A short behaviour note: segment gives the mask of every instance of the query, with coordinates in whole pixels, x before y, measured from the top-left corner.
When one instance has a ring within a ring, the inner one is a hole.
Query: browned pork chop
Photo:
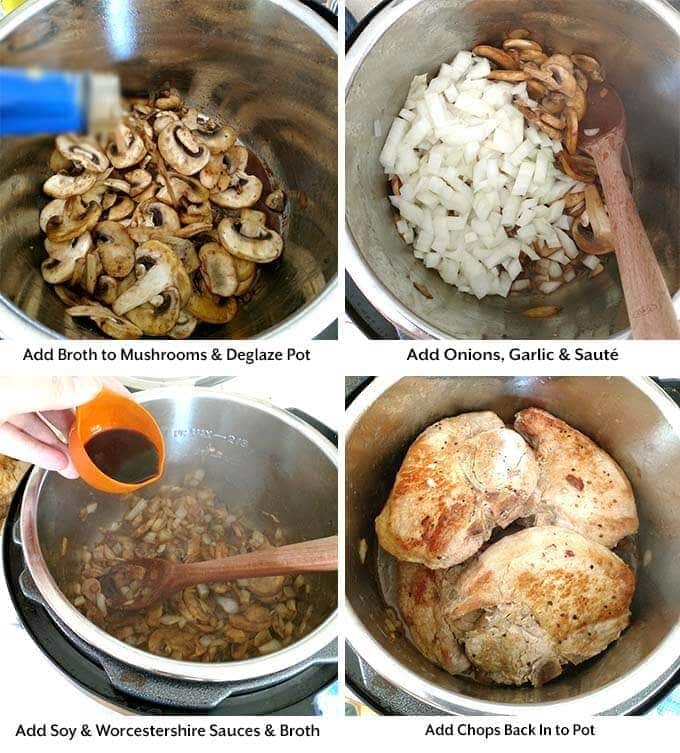
[[[540,470],[535,521],[536,525],[554,525],[575,530],[590,539],[611,548],[626,536],[636,532],[638,528],[638,519],[633,491],[627,477],[617,463],[588,437],[546,411],[536,408],[529,408],[519,412],[515,418],[514,428],[525,437],[535,452]]]
[[[400,560],[424,564],[431,569],[448,568],[473,556],[490,536],[495,526],[505,527],[515,520],[532,512],[531,498],[537,486],[538,467],[532,451],[519,434],[505,427],[500,418],[492,412],[473,412],[442,420],[426,429],[411,445],[398,473],[386,505],[376,520],[376,530],[381,546]]]

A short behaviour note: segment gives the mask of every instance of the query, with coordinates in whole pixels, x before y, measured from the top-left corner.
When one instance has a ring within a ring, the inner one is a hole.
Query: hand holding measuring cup
[[[74,408],[95,399],[105,385],[121,394],[127,392],[119,382],[90,377],[33,377],[17,376],[0,378],[0,453],[58,472],[67,478],[78,478],[79,474],[74,465],[67,444],[67,439],[75,417]]]

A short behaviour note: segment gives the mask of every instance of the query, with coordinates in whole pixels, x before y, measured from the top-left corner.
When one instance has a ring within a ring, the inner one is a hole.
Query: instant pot
[[[227,326],[200,328],[203,337],[235,339],[278,336],[312,338],[328,327],[337,316],[334,305],[337,266],[337,35],[323,8],[319,12],[296,0],[187,0],[171,4],[162,0],[127,0],[124,4],[103,0],[32,0],[0,21],[0,64],[6,66],[104,70],[120,74],[124,93],[146,92],[169,84],[177,88],[187,102],[210,115],[220,115],[235,127],[244,143],[266,163],[289,198],[290,212],[283,229],[284,255],[263,271],[258,290]],[[104,337],[92,324],[66,316],[63,305],[41,276],[39,263],[46,257],[37,218],[46,201],[40,186],[49,175],[48,161],[54,138],[4,139],[0,142],[0,334],[9,339],[69,338],[74,339]]]
[[[667,693],[677,682],[680,665],[680,575],[677,564],[680,551],[680,395],[679,384],[666,384],[674,399],[648,378],[600,377],[409,377],[398,379],[377,378],[361,391],[365,379],[351,384],[346,424],[346,635],[349,643],[346,660],[347,684],[363,699],[384,713],[425,714],[571,716],[637,713],[661,693]],[[374,532],[374,519],[383,506],[408,447],[423,429],[444,417],[468,411],[493,410],[507,423],[517,411],[529,406],[541,406],[590,436],[622,466],[634,489],[640,521],[639,542],[641,558],[630,626],[606,651],[539,688],[486,686],[464,677],[454,677],[427,660],[402,633],[396,636],[385,627],[389,575]],[[360,556],[362,539],[367,544],[365,560]]]
[[[365,331],[376,330],[379,337],[391,336],[384,326],[377,328],[362,314],[367,299],[404,337],[482,339],[618,338],[628,336],[628,322],[614,256],[607,257],[604,274],[570,283],[549,296],[530,295],[477,299],[444,283],[435,270],[427,270],[398,235],[387,198],[386,179],[378,159],[386,135],[403,102],[414,74],[435,72],[442,62],[450,61],[457,51],[500,38],[511,28],[526,27],[545,47],[563,52],[588,52],[599,59],[626,107],[632,191],[680,317],[680,140],[678,51],[680,47],[680,13],[664,0],[618,0],[592,3],[587,0],[558,0],[548,3],[525,0],[391,0],[359,28],[348,51],[346,62],[346,223],[344,243],[348,271],[359,292],[350,301],[351,314],[358,310]],[[558,305],[560,312],[546,319],[528,319],[521,312],[531,306]],[[427,287],[433,296],[427,299],[413,286],[417,282]]]
[[[337,677],[337,577],[334,572],[308,576],[317,624],[310,633],[280,651],[254,659],[216,663],[179,661],[142,651],[114,638],[87,620],[64,596],[57,583],[65,576],[59,554],[60,543],[65,535],[74,547],[119,516],[119,500],[114,496],[94,491],[80,481],[69,481],[56,474],[34,467],[15,494],[3,535],[3,566],[10,594],[25,628],[41,649],[65,674],[87,692],[115,706],[138,713],[239,715],[250,714],[312,714],[315,696]],[[252,523],[265,528],[264,512],[276,515],[290,543],[337,533],[337,463],[336,434],[296,409],[284,411],[257,400],[200,389],[165,388],[136,394],[136,398],[155,416],[165,437],[167,458],[163,483],[172,482],[200,467],[205,471],[205,484],[216,489],[219,497],[240,508]],[[90,502],[98,502],[96,511],[82,522],[78,511]]]

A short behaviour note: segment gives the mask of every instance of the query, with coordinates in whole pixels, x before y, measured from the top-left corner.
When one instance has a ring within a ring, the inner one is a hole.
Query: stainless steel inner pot
[[[680,409],[648,378],[547,377],[418,377],[374,381],[349,408],[347,419],[346,462],[346,590],[349,603],[347,637],[358,654],[387,681],[439,711],[462,714],[618,714],[632,711],[659,689],[680,666],[680,576],[677,565],[680,548]],[[639,542],[643,560],[633,604],[631,625],[606,652],[540,688],[487,687],[462,677],[453,677],[426,660],[405,637],[391,638],[385,630],[385,602],[379,577],[384,575],[373,520],[382,508],[408,446],[425,427],[442,418],[467,411],[493,410],[508,422],[517,411],[528,406],[542,406],[589,435],[619,462],[633,484],[640,518]],[[365,565],[360,562],[358,549],[362,537],[369,544]]]
[[[337,450],[317,431],[288,412],[254,400],[212,392],[207,389],[162,388],[136,394],[135,399],[144,404],[156,418],[165,437],[167,457],[164,483],[180,480],[185,473],[201,467],[206,472],[204,484],[212,486],[227,505],[250,511],[249,523],[267,532],[273,523],[263,512],[277,515],[289,543],[332,535],[337,532]],[[208,664],[168,659],[131,647],[98,628],[73,607],[58,586],[73,577],[69,558],[60,558],[60,543],[65,535],[69,540],[69,552],[95,535],[98,528],[120,518],[120,499],[40,469],[33,470],[27,484],[21,508],[21,536],[29,572],[48,609],[79,637],[105,654],[140,670],[181,679],[224,682],[256,678],[278,672],[308,660],[336,638],[337,577],[335,573],[309,575],[317,625],[309,634],[287,647],[268,656],[240,661]],[[84,505],[97,501],[97,511],[81,522],[79,512]]]
[[[119,72],[125,93],[145,92],[169,83],[179,89],[187,102],[208,114],[220,115],[235,126],[243,142],[264,160],[290,199],[290,213],[284,229],[284,253],[280,260],[265,268],[257,293],[228,325],[203,329],[205,336],[216,338],[243,338],[281,334],[314,337],[337,317],[333,302],[337,268],[337,59],[335,30],[315,12],[296,0],[185,0],[179,3],[162,0],[91,0],[34,0],[0,21],[0,65],[109,70]],[[83,320],[72,320],[40,274],[40,262],[46,257],[38,224],[39,211],[46,202],[40,187],[50,172],[47,164],[53,138],[11,139],[0,140],[0,334],[13,339],[56,337],[77,338],[105,337]]]
[[[555,0],[549,3],[523,0],[395,0],[369,23],[348,52],[346,92],[346,245],[349,272],[366,297],[403,332],[411,337],[495,339],[603,338],[625,336],[628,322],[614,257],[608,257],[604,274],[567,285],[550,296],[488,297],[481,301],[444,283],[436,271],[426,269],[397,234],[387,198],[386,181],[378,157],[390,124],[403,104],[412,77],[418,73],[434,73],[442,62],[450,61],[456,52],[484,41],[500,39],[511,27],[527,27],[546,47],[565,52],[589,52],[602,60],[607,76],[621,94],[626,108],[634,197],[680,314],[680,14],[662,0]],[[546,319],[526,319],[521,310],[546,303],[560,306],[559,314]],[[413,282],[424,283],[434,296],[429,300],[414,288]],[[383,137],[374,138],[374,121],[378,121]]]

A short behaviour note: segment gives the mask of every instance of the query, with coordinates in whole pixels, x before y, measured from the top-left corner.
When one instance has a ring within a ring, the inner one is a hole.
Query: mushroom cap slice
[[[265,199],[265,205],[273,211],[282,212],[285,206],[285,195],[282,189],[276,189],[269,194]]]
[[[249,154],[247,148],[239,144],[235,144],[227,150],[223,158],[223,162],[226,168],[228,174],[232,174],[236,172],[245,172],[247,166]]]
[[[254,262],[236,257],[233,257],[236,267],[239,283],[234,295],[239,296],[245,295],[251,288],[255,281],[257,273],[257,267]]]
[[[233,174],[229,187],[222,191],[214,192],[210,195],[210,200],[214,203],[225,208],[238,209],[251,207],[260,199],[263,187],[262,183],[258,177],[241,171],[238,171]]]
[[[118,296],[118,283],[116,279],[111,276],[105,274],[101,274],[96,283],[94,291],[94,296],[97,300],[110,305],[113,304]]]
[[[143,138],[123,123],[120,123],[113,132],[113,141],[107,146],[107,154],[112,165],[118,169],[129,167],[138,163],[146,153],[146,149]]]
[[[93,232],[103,268],[106,274],[115,278],[124,278],[133,270],[135,262],[135,245],[124,227],[117,222],[108,220],[98,223],[95,227]]]
[[[87,253],[84,258],[85,264],[80,276],[80,285],[88,294],[93,295],[96,288],[98,279],[102,271],[102,265],[96,249]]]
[[[169,333],[177,322],[181,310],[179,293],[176,287],[168,287],[159,294],[161,300],[156,306],[155,302],[148,302],[127,312],[126,317],[146,335],[155,336],[161,336]]]
[[[93,241],[91,233],[87,232],[66,241],[59,243],[53,242],[46,238],[44,244],[45,249],[49,256],[60,261],[64,261],[69,258],[80,258],[93,248]]]
[[[133,212],[135,208],[135,205],[132,199],[127,196],[122,196],[108,209],[107,218],[112,221],[120,221],[130,216]]]
[[[143,334],[141,330],[131,322],[123,318],[116,315],[108,308],[99,304],[91,302],[80,305],[73,306],[65,311],[74,318],[81,317],[90,317],[102,331],[115,339],[139,339]]]
[[[192,316],[186,311],[182,309],[175,325],[168,333],[169,337],[176,339],[186,339],[192,335],[198,323],[197,319]]]
[[[196,178],[190,176],[186,176],[172,172],[168,174],[175,200],[178,201],[184,197],[191,203],[201,203],[207,201],[209,197],[209,190]],[[158,181],[163,184],[157,193],[156,198],[160,201],[167,203],[172,204],[173,200],[167,187],[165,179],[161,176]]]
[[[280,235],[273,230],[262,226],[257,238],[246,237],[241,232],[242,221],[231,218],[223,218],[218,227],[218,233],[221,244],[232,254],[240,258],[259,263],[267,263],[275,260],[281,255],[283,248],[283,241]]]
[[[235,297],[221,298],[208,292],[194,291],[185,307],[187,312],[200,321],[213,324],[225,324],[232,320],[236,314],[238,309],[238,305]]]
[[[52,217],[61,216],[64,212],[66,201],[63,199],[53,199],[44,206],[40,213],[39,220],[40,229],[46,234],[47,223]]]
[[[75,175],[70,175],[66,173],[60,172],[47,179],[43,185],[43,191],[50,196],[61,199],[65,199],[71,196],[84,194],[92,188],[97,181],[97,174],[93,173],[85,172]]]
[[[139,195],[151,185],[153,179],[151,174],[148,170],[141,168],[137,168],[126,173],[125,177],[129,184],[129,193],[131,197],[135,197]]]
[[[63,157],[86,170],[98,173],[104,172],[109,166],[109,161],[104,153],[96,142],[92,139],[85,137],[76,136],[75,134],[64,134],[57,137],[55,142],[57,150],[61,153]]]
[[[164,160],[178,172],[184,175],[192,175],[198,172],[206,165],[210,158],[210,151],[207,146],[197,141],[191,131],[184,124],[177,122],[172,122],[158,135],[158,148]]]
[[[69,282],[75,274],[78,258],[67,258],[61,261],[55,258],[49,258],[42,261],[41,268],[42,275],[46,282],[54,285]]]
[[[210,242],[203,245],[198,252],[200,263],[201,275],[208,290],[215,295],[222,297],[233,296],[239,285],[239,279],[234,257],[219,243]]]
[[[169,246],[156,240],[149,240],[140,245],[135,252],[136,265],[143,267],[143,274],[139,275],[135,283],[120,296],[113,305],[114,313],[121,315],[149,301],[155,296],[161,294],[167,287],[176,287],[179,293],[181,305],[185,305],[192,293],[191,282],[182,263]]]
[[[93,201],[86,205],[81,202],[79,196],[68,198],[64,206],[62,215],[53,215],[47,220],[45,231],[50,241],[61,242],[69,240],[92,229],[98,221],[102,211],[101,206]]]
[[[229,126],[225,125],[221,126],[215,123],[210,127],[211,121],[201,122],[199,117],[198,127],[193,133],[199,141],[206,145],[212,154],[220,154],[224,153],[235,144],[237,138],[237,134],[235,130]]]
[[[168,234],[172,234],[180,228],[181,224],[177,212],[171,207],[161,201],[149,200],[140,203],[134,213],[132,220],[134,225],[161,229]]]

